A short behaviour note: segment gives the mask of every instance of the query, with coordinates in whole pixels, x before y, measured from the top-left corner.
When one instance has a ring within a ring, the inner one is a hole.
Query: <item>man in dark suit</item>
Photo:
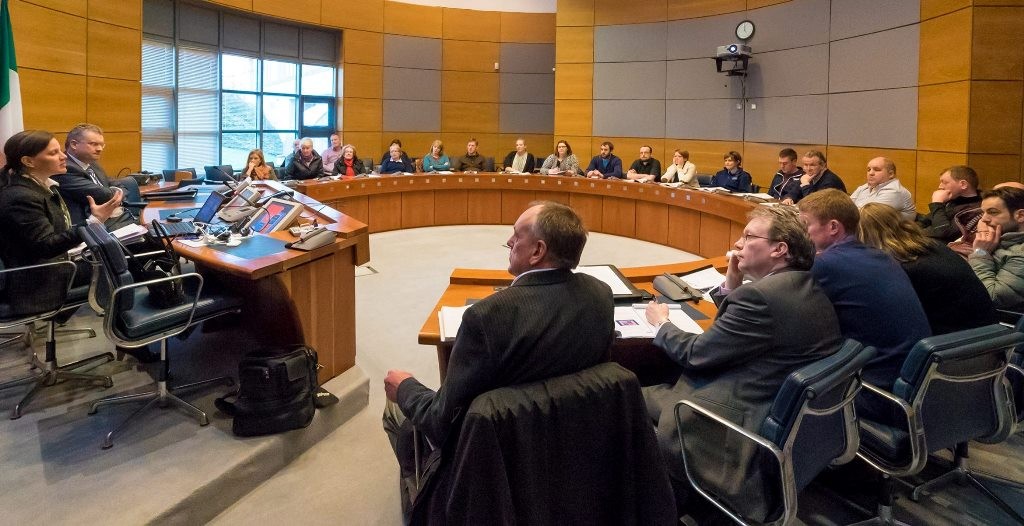
[[[510,248],[508,271],[516,277],[510,286],[476,303],[466,311],[456,337],[444,381],[437,392],[425,386],[406,371],[390,370],[385,379],[385,390],[389,403],[384,416],[385,426],[399,459],[404,478],[413,472],[412,454],[403,444],[409,444],[410,424],[416,427],[436,449],[449,440],[457,440],[462,415],[476,396],[495,388],[525,383],[577,372],[605,360],[614,337],[612,292],[607,285],[589,276],[571,272],[578,264],[587,236],[581,218],[570,208],[559,203],[543,202],[532,206],[520,216],[507,243]]]
[[[838,322],[830,302],[808,271],[814,261],[814,248],[792,207],[756,208],[737,243],[729,262],[725,281],[718,293],[719,310],[714,323],[703,335],[684,332],[669,321],[667,305],[651,302],[645,316],[658,329],[653,343],[683,368],[676,383],[644,387],[645,401],[657,427],[659,444],[667,460],[681,513],[688,486],[681,454],[673,406],[681,399],[688,399],[709,408],[738,425],[757,433],[782,383],[790,372],[835,352],[842,343]],[[763,491],[760,464],[750,457],[750,451],[713,433],[696,432],[701,442],[692,446],[700,453],[700,474],[720,495],[738,497]],[[758,510],[749,502],[749,509],[743,511],[746,517],[765,516],[773,510]],[[683,425],[696,426],[701,424],[689,414]],[[743,285],[743,275],[754,281]]]
[[[800,178],[799,195],[795,202],[813,193],[830,188],[838,189],[846,193],[845,185],[839,176],[827,168],[827,161],[823,152],[815,150],[809,150],[802,159],[804,173]]]
[[[97,204],[107,202],[118,192],[122,192],[124,202],[135,203],[141,201],[138,182],[132,177],[111,180],[98,162],[105,147],[103,132],[97,125],[84,123],[77,125],[69,131],[65,143],[65,150],[68,158],[67,165],[67,173],[55,175],[51,178],[59,184],[58,190],[66,203],[73,223],[81,223],[90,215],[90,208],[87,197],[91,196]],[[105,222],[109,231],[128,224],[137,222],[137,218],[122,209]]]

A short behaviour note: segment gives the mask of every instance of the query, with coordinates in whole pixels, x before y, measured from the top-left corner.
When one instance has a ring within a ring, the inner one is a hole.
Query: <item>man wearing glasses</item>
[[[77,125],[68,132],[65,144],[65,150],[68,158],[66,174],[55,175],[51,178],[59,184],[58,190],[67,204],[73,223],[85,221],[90,212],[87,196],[92,196],[96,203],[107,202],[118,192],[123,193],[123,201],[127,203],[136,203],[141,201],[139,186],[136,180],[130,176],[118,179],[110,179],[98,162],[105,147],[103,132],[97,125],[84,123]],[[110,231],[131,223],[137,222],[137,217],[123,211],[119,214],[112,215],[105,224]]]
[[[703,334],[686,333],[669,321],[667,305],[651,302],[646,309],[647,320],[658,329],[653,343],[682,369],[676,383],[644,387],[645,402],[658,430],[659,447],[667,460],[680,514],[689,512],[684,505],[688,486],[679,445],[679,436],[674,416],[674,406],[681,398],[712,404],[718,414],[751,431],[758,432],[784,379],[793,371],[837,351],[842,343],[838,322],[831,303],[809,272],[814,260],[814,247],[794,207],[780,206],[753,210],[741,237],[736,241],[723,283],[715,299],[719,309],[713,325]],[[760,465],[743,456],[747,453],[732,442],[721,443],[713,435],[697,433],[709,442],[698,445],[703,461],[696,467],[719,494],[739,495],[763,492]],[[744,517],[765,519],[773,510],[759,509],[757,503],[747,502],[748,509],[738,510]],[[682,425],[700,425],[690,417]],[[715,466],[707,473],[700,466]],[[744,275],[754,281],[744,284]]]

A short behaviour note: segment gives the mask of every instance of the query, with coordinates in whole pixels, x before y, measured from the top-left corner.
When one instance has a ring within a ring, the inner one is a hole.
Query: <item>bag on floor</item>
[[[288,349],[260,350],[248,353],[239,363],[239,385],[237,390],[215,401],[216,408],[233,417],[233,433],[238,436],[256,436],[276,433],[308,426],[313,418],[318,387],[317,374],[317,353],[307,346],[297,346]]]

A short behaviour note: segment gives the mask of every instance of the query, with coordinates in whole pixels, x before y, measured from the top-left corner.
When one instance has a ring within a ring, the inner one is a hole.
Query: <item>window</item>
[[[144,9],[142,96],[142,168],[153,171],[175,168],[198,168],[200,174],[204,165],[230,164],[237,169],[243,168],[250,150],[261,147],[267,160],[280,166],[298,137],[311,136],[318,151],[325,149],[336,126],[337,90],[336,50],[339,34],[318,29],[302,28],[281,33],[295,36],[294,43],[272,38],[274,56],[264,56],[266,26],[262,20],[175,1],[173,9]],[[274,20],[273,29],[280,32],[283,24]],[[176,28],[172,38],[170,28]]]

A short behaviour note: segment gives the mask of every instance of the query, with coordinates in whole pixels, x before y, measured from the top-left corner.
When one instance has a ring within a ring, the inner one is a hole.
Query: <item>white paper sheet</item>
[[[612,289],[612,293],[616,295],[621,294],[629,295],[632,291],[627,284],[623,282],[619,275],[615,273],[609,265],[599,265],[595,266],[580,266],[572,271],[589,275],[605,283]]]

